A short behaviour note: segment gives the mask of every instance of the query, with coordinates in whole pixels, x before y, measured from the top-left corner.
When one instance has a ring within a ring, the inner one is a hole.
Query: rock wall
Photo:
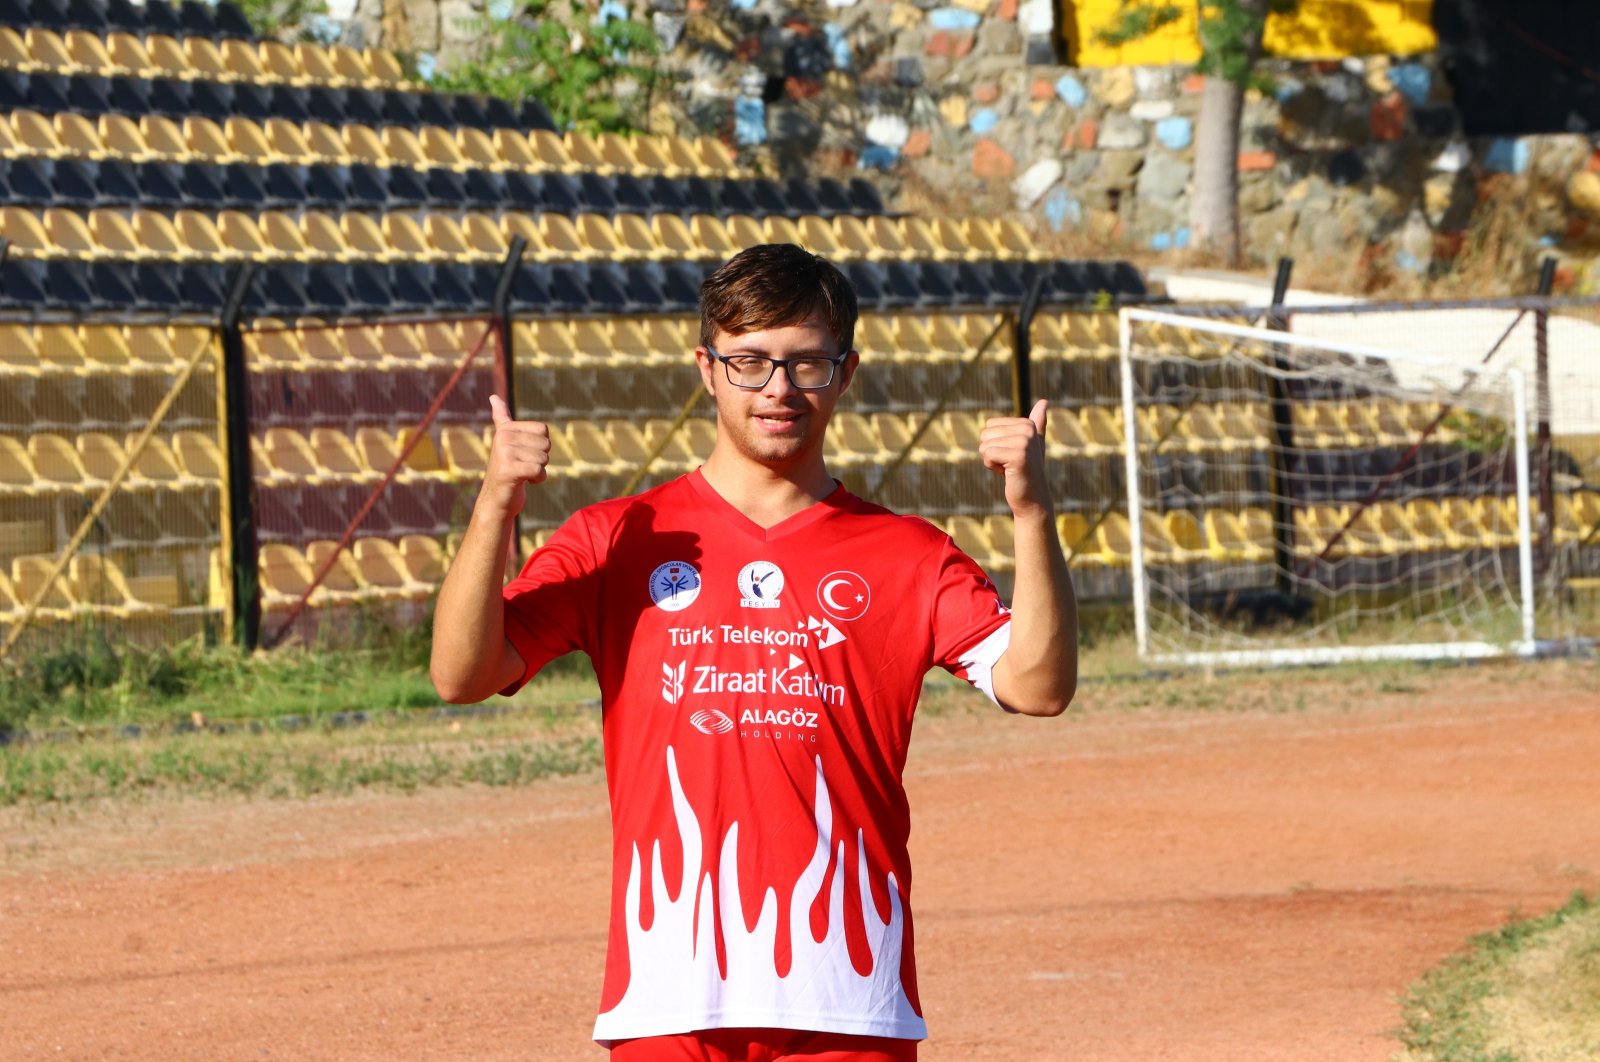
[[[672,79],[650,113],[652,129],[721,135],[754,167],[777,174],[861,172],[873,178],[900,208],[1016,213],[1044,239],[1126,252],[1182,250],[1191,242],[1188,216],[1201,81],[1182,66],[1074,68],[1059,64],[1052,0],[638,0],[608,0],[597,8],[651,23]],[[1573,260],[1566,277],[1580,291],[1599,281],[1600,145],[1584,135],[1467,140],[1436,57],[1424,55],[1403,59],[1375,56],[1332,62],[1267,61],[1270,90],[1250,92],[1242,126],[1240,208],[1248,255],[1261,262],[1281,254],[1383,256],[1396,270],[1420,272],[1458,252],[1474,212],[1517,184],[1529,252],[1553,250]],[[483,0],[360,0],[345,33],[415,56],[423,71],[466,54],[482,35]],[[504,0],[486,0],[493,15],[510,11]]]

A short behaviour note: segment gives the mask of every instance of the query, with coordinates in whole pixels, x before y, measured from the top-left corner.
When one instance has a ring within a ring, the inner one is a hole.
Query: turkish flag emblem
[[[819,581],[817,592],[819,606],[832,618],[842,621],[850,621],[860,618],[869,608],[871,597],[870,587],[858,573],[843,570],[830,573]]]

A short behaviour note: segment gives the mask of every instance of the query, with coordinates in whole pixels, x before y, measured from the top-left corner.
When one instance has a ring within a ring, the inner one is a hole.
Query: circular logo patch
[[[656,567],[649,578],[649,592],[652,600],[657,607],[670,612],[681,611],[693,603],[699,595],[701,588],[701,577],[694,565],[683,561],[670,561]]]
[[[717,735],[727,733],[734,729],[735,724],[731,718],[720,710],[710,709],[695,712],[690,718],[691,725],[701,732],[708,735]]]
[[[784,586],[784,575],[776,565],[768,561],[754,561],[744,566],[740,571],[736,580],[743,607],[762,608],[777,608],[779,603],[778,598]]]

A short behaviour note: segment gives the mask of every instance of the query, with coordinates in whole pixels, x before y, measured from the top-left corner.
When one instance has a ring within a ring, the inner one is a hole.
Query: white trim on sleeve
[[[962,653],[959,658],[959,663],[969,683],[984,693],[991,701],[1000,706],[993,689],[992,667],[1009,646],[1011,623],[1009,618],[1005,623],[976,644]]]

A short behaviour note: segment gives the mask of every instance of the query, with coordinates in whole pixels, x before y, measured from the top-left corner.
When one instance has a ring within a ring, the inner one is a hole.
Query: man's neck
[[[820,455],[793,468],[777,468],[754,462],[717,447],[699,470],[706,481],[719,496],[761,528],[769,528],[807,509],[830,495],[837,486]]]

